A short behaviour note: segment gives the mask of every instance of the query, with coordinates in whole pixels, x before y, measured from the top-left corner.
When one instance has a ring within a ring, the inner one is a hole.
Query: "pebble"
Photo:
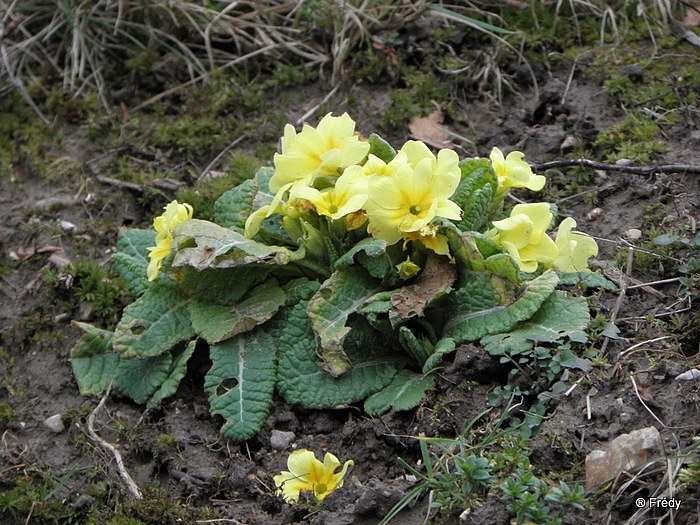
[[[659,431],[654,427],[647,427],[621,435],[611,441],[608,451],[594,450],[588,454],[585,461],[586,479],[586,485],[588,489],[592,489],[614,478],[624,471],[628,471],[645,463],[649,452],[658,452],[664,450]]]
[[[700,378],[700,370],[696,369],[691,369],[687,371],[676,376],[675,379],[677,381],[688,381]]]
[[[62,432],[65,430],[65,426],[63,422],[61,414],[56,414],[49,417],[44,420],[43,423],[48,429],[57,434]]]
[[[270,438],[270,445],[273,450],[281,451],[288,447],[296,438],[296,436],[293,432],[287,431],[272,430]]]

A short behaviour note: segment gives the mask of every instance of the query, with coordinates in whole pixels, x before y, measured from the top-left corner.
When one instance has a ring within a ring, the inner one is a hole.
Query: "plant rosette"
[[[422,142],[408,141],[397,151],[375,133],[363,139],[349,115],[327,115],[314,128],[305,124],[300,132],[287,124],[273,167],[264,167],[252,178],[224,193],[216,202],[213,222],[194,218],[190,205],[171,202],[154,222],[155,229],[121,231],[114,263],[136,299],[126,307],[114,332],[75,322],[84,335],[72,350],[71,361],[81,394],[100,395],[111,381],[115,391],[139,403],[156,404],[175,393],[197,344],[208,350],[212,365],[204,381],[212,413],[223,416],[222,435],[235,440],[246,440],[260,431],[277,391],[288,403],[320,409],[362,401],[368,414],[416,407],[434,383],[434,371],[459,344],[527,330],[520,344],[563,343],[565,339],[584,340],[589,318],[586,300],[555,289],[561,284],[584,280],[596,286],[586,262],[598,253],[594,239],[572,230],[576,222],[566,217],[554,239],[547,233],[555,221],[549,203],[520,204],[505,214],[503,200],[511,188],[543,189],[544,177],[534,174],[519,151],[505,156],[495,148],[490,159],[461,159],[449,148],[434,153]]]

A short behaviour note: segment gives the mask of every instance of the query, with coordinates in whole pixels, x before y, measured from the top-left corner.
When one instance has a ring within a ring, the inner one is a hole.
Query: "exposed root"
[[[139,500],[143,498],[141,491],[126,469],[121,455],[116,446],[106,441],[99,436],[94,429],[95,421],[97,415],[105,406],[106,400],[110,393],[112,384],[110,383],[106,389],[104,394],[98,405],[89,415],[87,419],[87,429],[89,438],[96,444],[110,452],[114,457],[119,475],[126,486],[128,491],[134,498]]]

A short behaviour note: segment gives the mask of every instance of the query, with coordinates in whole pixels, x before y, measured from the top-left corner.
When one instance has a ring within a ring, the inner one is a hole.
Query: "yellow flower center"
[[[414,215],[419,215],[422,211],[422,207],[419,205],[411,205],[409,209],[410,213]]]

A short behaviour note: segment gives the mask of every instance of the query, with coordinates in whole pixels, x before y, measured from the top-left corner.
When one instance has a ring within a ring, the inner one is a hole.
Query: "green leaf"
[[[265,330],[257,329],[251,332],[236,336],[210,348],[210,355],[213,364],[205,378],[205,390],[208,395],[212,414],[220,414],[226,421],[221,430],[223,436],[240,442],[252,437],[259,431],[268,415],[272,403],[277,367],[275,351],[277,343]]]
[[[214,222],[220,226],[238,231],[240,233],[244,233],[246,221],[253,211],[254,201],[259,189],[259,185],[257,179],[248,179],[237,186],[222,194],[217,200],[214,205]]]
[[[152,395],[149,401],[149,405],[156,405],[160,403],[165,399],[175,394],[183,377],[184,377],[187,371],[187,363],[194,352],[197,343],[196,339],[188,343],[181,351],[174,351],[173,358],[169,369],[167,375],[160,385]]]
[[[560,285],[576,286],[580,285],[591,288],[599,288],[604,290],[613,291],[617,290],[618,286],[601,274],[592,272],[569,272],[560,274]]]
[[[116,372],[114,387],[118,392],[129,397],[139,404],[145,404],[156,392],[166,380],[173,363],[172,353],[168,352],[163,354],[143,359],[120,359]]]
[[[370,136],[368,140],[370,147],[369,154],[372,154],[387,163],[394,159],[396,152],[390,144],[378,135],[373,133]]]
[[[517,323],[531,318],[553,292],[559,281],[557,274],[553,270],[549,270],[526,284],[520,297],[514,302],[506,307],[500,305],[480,310],[474,311],[473,304],[468,307],[466,312],[457,310],[445,326],[442,337],[452,337],[457,344],[480,339],[484,336],[508,331],[514,328]]]
[[[488,159],[465,159],[460,162],[462,178],[451,200],[458,204],[463,210],[462,219],[454,224],[462,231],[482,230],[489,220],[488,211],[491,205],[492,199],[497,187],[497,177]]]
[[[442,362],[442,358],[456,349],[456,345],[453,339],[449,338],[442,338],[435,345],[433,352],[423,365],[422,369],[423,373],[427,373],[436,368]]]
[[[145,230],[134,229],[121,231],[118,238],[117,243],[118,252],[111,256],[115,262],[115,269],[126,282],[130,291],[135,295],[140,295],[148,288],[149,284],[147,277],[147,268],[150,261],[148,247],[155,247],[155,232],[152,230]]]
[[[115,330],[114,339],[114,350],[124,358],[143,358],[155,356],[165,353],[177,343],[183,340],[190,339],[194,334],[187,309],[188,298],[181,293],[176,283],[163,280],[154,283],[143,295],[124,309],[122,317]]]
[[[399,341],[404,349],[421,365],[425,363],[432,353],[433,348],[429,341],[425,339],[418,339],[414,333],[406,326],[399,326]]]
[[[188,303],[190,317],[194,331],[209,343],[214,344],[241,333],[251,330],[256,326],[268,320],[276,314],[280,307],[285,304],[286,295],[275,279],[271,279],[263,284],[251,290],[246,299],[230,306],[213,305],[202,301],[194,300]]]
[[[440,230],[447,238],[450,252],[460,267],[470,271],[485,271],[484,257],[480,251],[476,243],[473,235],[469,232],[460,232],[454,225],[448,224]]]
[[[403,370],[394,376],[390,384],[380,391],[368,397],[364,404],[364,408],[367,413],[371,415],[380,415],[392,409],[396,411],[409,410],[417,406],[426,397],[426,391],[434,387],[435,380],[432,375],[417,374],[408,370]]]
[[[74,375],[81,395],[101,395],[109,382],[114,379],[116,367],[119,361],[119,356],[112,350],[113,338],[113,333],[109,331],[100,329],[88,324],[73,321],[72,326],[81,330],[83,335],[76,345],[72,348],[70,360]]]
[[[486,270],[495,275],[502,276],[509,280],[510,282],[518,284],[520,282],[519,275],[519,268],[516,262],[510,255],[504,254],[497,254],[489,257],[484,261]]]
[[[348,371],[352,367],[343,349],[343,342],[350,329],[346,324],[349,316],[357,312],[366,300],[381,289],[381,285],[362,268],[348,267],[336,271],[322,285],[308,303],[307,312],[318,341],[318,354],[322,361],[322,367],[336,377]]]
[[[505,353],[522,353],[534,347],[535,342],[552,342],[559,341],[566,337],[576,341],[587,340],[584,331],[590,320],[588,303],[584,297],[571,297],[561,291],[554,291],[542,304],[535,314],[528,320],[522,322],[508,332],[485,336],[481,340],[482,345],[490,354],[501,355]]]
[[[184,293],[206,303],[217,305],[228,305],[240,300],[250,289],[266,280],[270,272],[271,268],[267,266],[253,266],[233,269],[221,269],[215,268],[198,271],[191,270],[183,272],[183,279],[180,285]]]
[[[386,241],[372,237],[368,237],[363,239],[356,244],[336,261],[335,268],[336,269],[352,265],[355,257],[359,252],[365,252],[370,257],[378,257],[386,255],[387,243]]]
[[[387,346],[386,342],[371,331],[365,322],[360,322],[345,340],[345,351],[352,368],[340,377],[334,377],[319,367],[319,361],[316,351],[314,332],[306,312],[308,301],[302,301],[293,307],[286,309],[259,329],[268,330],[275,342],[279,353],[278,380],[277,389],[287,402],[301,405],[308,408],[329,408],[358,401],[388,385],[402,363],[400,358],[386,352]]]
[[[303,249],[293,251],[285,247],[277,246],[269,246],[248,238],[238,232],[224,228],[208,221],[193,219],[178,225],[175,229],[173,235],[175,245],[179,247],[172,264],[176,267],[181,266],[190,266],[198,270],[210,268],[228,268],[259,264],[266,264],[283,265],[302,259],[305,254]]]

